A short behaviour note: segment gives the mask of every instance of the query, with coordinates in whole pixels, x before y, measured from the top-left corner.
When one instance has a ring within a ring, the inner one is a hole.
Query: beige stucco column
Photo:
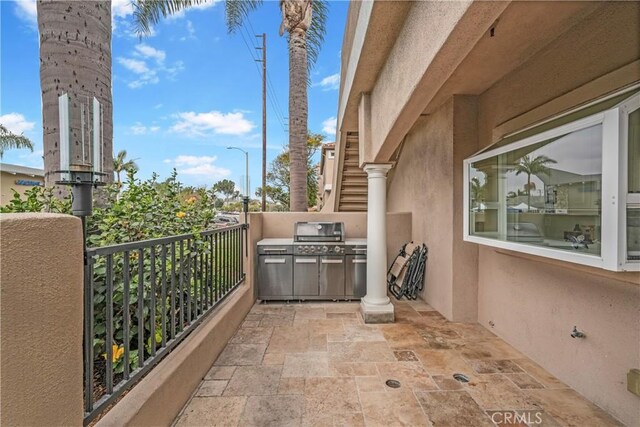
[[[394,309],[387,295],[386,276],[387,255],[386,250],[386,176],[392,166],[388,164],[366,164],[364,169],[368,176],[367,238],[367,292],[361,303],[361,309],[365,323],[389,323],[394,321]]]
[[[1,299],[0,310],[1,327],[0,354],[0,425],[13,426],[81,426],[83,419],[83,359],[82,355],[83,309],[83,252],[81,220],[75,217],[56,214],[1,214],[0,219],[0,287]]]

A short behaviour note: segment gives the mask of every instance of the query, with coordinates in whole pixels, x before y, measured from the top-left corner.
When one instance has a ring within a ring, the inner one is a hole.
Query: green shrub
[[[201,285],[196,282],[195,268],[198,261],[211,256],[211,242],[201,237],[200,233],[214,227],[213,220],[215,213],[213,193],[202,188],[194,191],[183,191],[175,170],[167,180],[160,182],[155,174],[148,180],[137,179],[132,169],[123,184],[113,183],[98,190],[93,215],[87,219],[88,247],[98,247],[170,236],[189,234],[192,238],[182,245],[176,244],[176,254],[171,258],[171,245],[142,249],[142,258],[138,251],[116,253],[112,256],[113,300],[112,359],[115,373],[121,373],[124,369],[123,357],[124,323],[126,317],[129,322],[130,370],[137,369],[140,350],[147,358],[151,353],[151,340],[161,343],[163,329],[170,333],[173,320],[170,315],[171,293],[161,291],[161,282],[170,283],[173,273],[176,286],[175,304],[177,315],[174,326],[177,333],[190,322],[186,313],[202,313],[201,306],[197,311],[195,301]],[[106,356],[107,282],[107,256],[92,257],[93,283],[93,296],[94,362],[103,363]],[[71,196],[61,200],[54,198],[52,188],[34,187],[21,196],[16,191],[12,200],[0,210],[4,213],[13,212],[71,212]],[[144,348],[138,348],[139,320],[138,314],[140,306],[142,310]],[[152,282],[151,250],[155,253],[155,281]],[[215,288],[222,286],[221,279],[214,282],[212,273],[209,278],[209,285]],[[153,293],[156,300],[153,320],[150,311],[150,298]],[[143,303],[141,307],[138,302],[140,277],[143,281],[142,291]],[[212,267],[217,273],[225,266],[221,263]],[[125,293],[125,274],[129,279],[129,291]],[[160,255],[163,250],[169,255],[163,261]],[[125,294],[129,300],[128,308],[124,306]]]

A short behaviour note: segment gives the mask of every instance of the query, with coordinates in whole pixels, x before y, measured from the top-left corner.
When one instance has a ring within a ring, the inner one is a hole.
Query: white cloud
[[[19,18],[31,24],[36,25],[37,23],[37,9],[35,0],[17,0],[15,4],[14,12]]]
[[[27,120],[22,114],[16,113],[9,113],[0,116],[0,123],[4,126],[10,131],[15,134],[21,134],[34,128],[36,122],[31,122]]]
[[[184,69],[184,63],[178,60],[168,67],[165,63],[166,57],[166,52],[143,43],[134,46],[134,50],[131,54],[132,57],[118,57],[117,61],[124,67],[138,76],[127,83],[130,88],[139,88],[148,84],[157,84],[160,80],[160,75],[164,75],[165,77],[172,78]]]
[[[144,74],[150,72],[150,70],[147,65],[145,61],[122,57],[118,57],[117,60],[119,63],[129,70],[137,74]]]
[[[335,90],[339,89],[340,81],[340,75],[341,74],[338,73],[331,75],[324,78],[318,83],[315,85],[320,86],[326,91],[331,90]]]
[[[195,29],[191,20],[187,20],[186,22],[187,36],[184,36],[180,38],[181,41],[185,41],[189,39],[198,39],[195,35],[196,33]]]
[[[134,55],[141,56],[145,58],[150,58],[155,59],[157,63],[162,64],[166,58],[166,52],[152,47],[146,44],[142,43],[135,46],[135,50]]]
[[[153,107],[155,109],[159,109],[163,107],[163,104],[161,103],[157,104]]]
[[[130,127],[130,131],[135,135],[142,135],[150,133],[154,133],[160,130],[160,126],[146,126],[140,123],[141,122],[137,122],[132,126]]]
[[[168,20],[173,20],[180,19],[184,17],[188,11],[199,10],[203,10],[208,9],[216,5],[216,4],[222,0],[205,0],[204,2],[190,6],[188,9],[183,9],[178,12],[172,14],[167,17]]]
[[[164,160],[164,163],[173,165],[180,174],[188,175],[200,178],[202,180],[213,182],[229,176],[232,172],[228,169],[214,165],[218,157],[212,156],[179,155],[174,159],[168,159]]]
[[[330,117],[322,122],[323,128],[323,132],[324,132],[329,135],[335,135],[336,133],[337,120],[336,117]]]
[[[43,168],[43,163],[44,163],[43,159],[44,151],[41,149],[37,149],[32,152],[24,152],[18,156],[21,159],[20,164],[24,166],[38,168]]]
[[[172,132],[180,133],[189,136],[204,136],[212,134],[242,135],[250,132],[255,127],[254,123],[244,117],[244,113],[240,112],[222,113],[218,111],[211,111],[202,113],[188,112],[183,112],[179,113],[175,116],[178,120],[171,128]]]
[[[111,4],[112,12],[112,17],[124,18],[129,15],[133,14],[133,2],[130,0],[112,0]]]

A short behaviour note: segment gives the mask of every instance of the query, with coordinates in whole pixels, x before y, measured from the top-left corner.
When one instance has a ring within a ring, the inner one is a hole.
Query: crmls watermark
[[[543,412],[538,410],[507,410],[503,411],[487,411],[492,421],[498,426],[507,424],[507,425],[523,423],[529,425],[541,425],[543,422]]]

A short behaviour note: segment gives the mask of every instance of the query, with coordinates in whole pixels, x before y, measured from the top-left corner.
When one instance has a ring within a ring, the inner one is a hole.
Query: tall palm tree
[[[33,152],[33,145],[31,141],[26,137],[22,135],[17,135],[10,131],[4,126],[0,124],[0,157],[1,159],[6,149],[18,149],[27,148]]]
[[[111,61],[111,0],[78,1],[68,0],[38,0],[37,5],[37,15],[40,44],[40,76],[42,99],[44,164],[45,168],[45,185],[52,185],[58,176],[53,172],[60,169],[58,97],[66,92],[70,97],[70,147],[78,147],[82,144],[80,103],[87,104],[94,96],[101,102],[103,123],[102,147],[104,171],[110,181],[112,166],[112,98]],[[70,157],[71,163],[83,163],[79,151]],[[63,190],[59,189],[56,193],[61,196]]]
[[[119,186],[121,183],[121,175],[120,177],[121,172],[127,171],[131,169],[138,169],[138,167],[134,160],[126,160],[127,153],[126,150],[120,150],[117,154],[113,159],[113,169],[116,175],[116,181]]]
[[[316,61],[325,33],[328,8],[325,0],[280,0],[279,5],[282,19],[280,27],[280,35],[288,32],[289,56],[289,149],[291,158],[290,211],[304,211],[308,210],[307,185],[307,149],[306,144],[308,129],[308,106],[307,91],[309,65]],[[137,0],[135,4],[135,18],[139,34],[148,33],[152,24],[157,23],[161,18],[178,12],[195,4],[201,3],[206,0]],[[262,4],[262,0],[225,0],[226,21],[228,30],[233,33],[241,27],[248,14]]]
[[[530,210],[531,202],[531,190],[536,187],[531,183],[531,176],[536,176],[542,174],[549,176],[551,172],[547,165],[558,163],[557,161],[544,155],[533,157],[530,155],[526,155],[519,159],[514,169],[516,171],[516,175],[523,173],[527,175],[527,182],[526,186],[527,198],[527,210]]]

